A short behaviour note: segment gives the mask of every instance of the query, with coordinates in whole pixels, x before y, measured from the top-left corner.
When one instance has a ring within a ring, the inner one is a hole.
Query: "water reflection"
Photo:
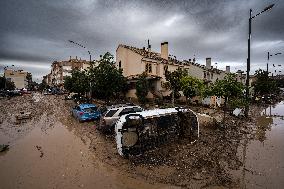
[[[262,111],[260,116],[256,120],[255,131],[253,136],[245,135],[243,139],[243,146],[239,149],[240,157],[242,157],[243,167],[241,170],[241,178],[242,188],[284,188],[284,161],[283,163],[284,155],[284,137],[283,139],[284,131],[284,103],[283,101],[275,105],[271,105],[267,107]]]
[[[261,115],[263,116],[258,117],[256,121],[256,123],[257,129],[255,134],[255,138],[261,142],[264,142],[262,141],[266,140],[266,131],[269,130],[270,132],[271,128],[271,127],[273,123],[273,119],[272,117],[268,117],[265,115]]]

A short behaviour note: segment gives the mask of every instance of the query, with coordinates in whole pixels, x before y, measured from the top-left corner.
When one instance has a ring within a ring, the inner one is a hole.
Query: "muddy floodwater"
[[[201,129],[200,139],[195,143],[191,145],[187,139],[163,146],[142,156],[126,159],[119,156],[117,152],[113,136],[104,135],[96,130],[96,122],[80,123],[70,116],[70,108],[74,106],[73,102],[63,100],[62,96],[44,96],[36,93],[29,96],[17,97],[10,99],[0,99],[0,144],[8,144],[10,149],[0,153],[0,188],[7,189],[22,188],[26,189],[37,188],[88,188],[181,188],[284,188],[284,119],[284,102],[260,110],[249,123],[234,118],[230,118],[228,127],[224,129]],[[16,123],[14,114],[20,111],[31,112],[33,117],[20,123]]]
[[[271,105],[262,111],[260,116],[256,118],[256,122],[253,139],[250,139],[249,135],[245,135],[242,143],[243,145],[239,147],[239,154],[244,165],[241,169],[240,183],[243,188],[270,188],[279,189],[284,188],[284,103],[283,101],[275,105]]]

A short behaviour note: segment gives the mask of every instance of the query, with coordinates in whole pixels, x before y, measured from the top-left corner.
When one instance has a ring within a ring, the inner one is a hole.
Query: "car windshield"
[[[97,111],[97,107],[87,107],[89,108],[84,108],[83,111],[86,112],[92,112]]]

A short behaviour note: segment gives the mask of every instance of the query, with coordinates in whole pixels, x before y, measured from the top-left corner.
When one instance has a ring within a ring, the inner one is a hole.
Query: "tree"
[[[252,85],[254,88],[255,95],[265,95],[269,94],[274,93],[277,91],[279,91],[276,81],[269,77],[267,72],[263,70],[260,69],[256,71],[256,80]]]
[[[32,74],[28,72],[26,78],[26,79],[28,83],[28,90],[32,90],[34,87],[34,83],[32,83]]]
[[[136,83],[136,94],[140,103],[145,104],[146,100],[147,100],[146,97],[149,91],[149,83],[147,79],[147,73],[143,72],[138,78],[138,81]]]
[[[51,87],[46,83],[44,79],[43,79],[41,83],[38,85],[38,90],[40,91],[44,91],[42,90],[46,89]]]
[[[203,81],[197,78],[188,75],[181,78],[181,88],[184,94],[187,98],[191,98],[195,96],[203,96],[204,91],[205,89],[205,85]]]
[[[219,97],[223,97],[225,101],[224,102],[224,117],[223,122],[225,119],[226,112],[227,106],[227,102],[233,102],[234,99],[243,99],[244,97],[243,91],[244,89],[244,85],[241,83],[237,81],[236,76],[235,74],[229,74],[225,76],[224,80],[218,80],[210,87],[211,91],[210,90],[211,95],[214,95]]]
[[[108,51],[106,54],[102,56],[100,60],[98,61],[99,65],[97,67],[91,66],[88,73],[91,81],[92,91],[94,95],[98,98],[104,99],[108,99],[113,97],[117,97],[121,92],[125,92],[126,88],[126,79],[122,74],[122,69],[117,69],[115,66],[114,57]]]
[[[181,86],[182,86],[181,82],[181,78],[187,75],[186,71],[185,71],[180,68],[178,68],[178,69],[172,72],[166,71],[166,72],[165,76],[167,81],[169,82],[171,90],[172,90],[172,102],[173,106],[174,104],[175,93],[176,93],[181,90]]]
[[[8,79],[4,77],[0,77],[0,89],[13,90],[16,88],[14,82],[13,82],[9,80],[6,80]]]
[[[72,75],[65,78],[64,87],[68,91],[77,93],[81,95],[86,94],[86,92],[89,92],[90,88],[90,81],[88,76],[86,72],[84,71],[82,71],[75,69],[73,70],[72,71]]]

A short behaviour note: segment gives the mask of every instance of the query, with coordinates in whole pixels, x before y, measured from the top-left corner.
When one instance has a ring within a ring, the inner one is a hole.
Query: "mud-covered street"
[[[0,153],[0,168],[1,188],[9,189],[16,188],[184,188],[199,188],[203,187],[214,188],[284,188],[284,166],[284,140],[283,136],[284,132],[284,102],[272,107],[268,107],[264,110],[259,107],[251,107],[252,119],[248,122],[244,120],[228,116],[225,126],[211,128],[201,126],[199,139],[195,143],[191,143],[189,139],[184,139],[167,144],[159,148],[148,152],[141,156],[125,159],[118,155],[114,138],[110,135],[104,135],[96,129],[97,123],[91,122],[80,123],[71,116],[70,110],[75,104],[71,101],[65,101],[62,96],[34,94],[16,97],[9,99],[0,99],[0,144],[8,144],[10,149]],[[31,118],[18,123],[14,116],[21,111],[31,112]],[[203,108],[192,108],[199,112],[206,112],[217,118],[222,114],[215,110]]]

